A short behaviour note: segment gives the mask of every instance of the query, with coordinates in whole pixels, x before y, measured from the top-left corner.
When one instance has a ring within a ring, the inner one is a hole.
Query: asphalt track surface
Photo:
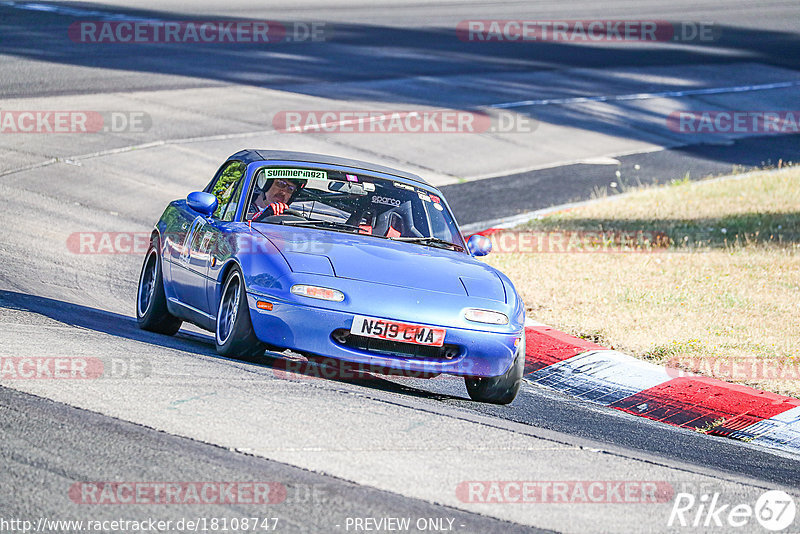
[[[279,531],[329,531],[337,525],[346,526],[346,517],[362,517],[366,508],[375,517],[391,516],[436,518],[445,516],[452,519],[455,526],[483,532],[499,531],[518,532],[529,531],[526,527],[440,506],[313,473],[284,464],[242,454],[232,454],[227,450],[152,430],[3,388],[0,392],[3,430],[7,437],[0,446],[5,462],[5,472],[21,477],[35,469],[40,475],[38,483],[16,486],[12,504],[4,501],[4,517],[63,517],[71,514],[80,518],[80,504],[66,499],[53,501],[52,495],[64,494],[63,479],[68,476],[85,481],[108,480],[146,480],[157,472],[159,477],[178,472],[183,480],[203,481],[218,480],[242,480],[242,473],[247,473],[248,480],[274,482],[282,485],[279,514],[265,514],[264,505],[244,504],[191,505],[167,509],[154,505],[143,514],[176,523],[183,518],[235,516],[240,517],[278,518]],[[92,519],[111,520],[119,518],[119,511],[92,514]],[[78,459],[97,458],[89,464]],[[65,449],[72,451],[69,455],[62,454]]]
[[[5,379],[0,388],[1,518],[110,519],[259,516],[279,518],[279,532],[342,532],[349,518],[451,518],[458,532],[571,531],[665,531],[670,505],[474,505],[454,499],[454,487],[463,480],[669,480],[673,487],[713,489],[746,503],[766,489],[800,488],[800,464],[797,457],[663,425],[582,403],[528,383],[507,408],[469,402],[462,381],[444,377],[428,381],[396,378],[320,379],[317,365],[287,376],[285,358],[272,354],[257,362],[235,362],[216,356],[210,338],[190,329],[171,339],[139,331],[130,315],[141,258],[130,255],[83,257],[64,254],[64,231],[148,229],[168,200],[204,183],[224,155],[203,155],[206,146],[176,145],[157,155],[85,160],[80,167],[59,162],[41,165],[46,158],[85,154],[154,140],[108,134],[88,141],[0,138],[3,159],[0,191],[7,200],[0,220],[6,233],[0,248],[0,316],[3,357],[64,354],[145,362],[145,373],[86,384]],[[492,104],[460,82],[442,91],[420,91],[415,83],[428,76],[470,80],[520,73],[582,69],[618,72],[657,67],[687,73],[695,65],[738,68],[742,61],[796,74],[800,65],[795,2],[759,5],[756,15],[746,3],[688,2],[665,7],[647,2],[531,6],[527,3],[471,4],[297,4],[289,8],[243,2],[174,4],[168,14],[154,5],[114,3],[70,5],[80,9],[158,19],[232,18],[331,21],[337,37],[328,43],[284,44],[278,53],[265,54],[256,47],[160,47],[147,49],[113,46],[91,49],[65,41],[58,33],[76,19],[98,17],[0,3],[1,109],[58,109],[72,98],[103,99],[129,94],[207,90],[233,93],[235,87],[265,88],[301,98],[325,96],[334,100],[463,107]],[[724,144],[699,144],[618,156],[620,167],[576,163],[520,172],[516,165],[499,177],[446,186],[446,193],[462,224],[586,198],[595,186],[606,187],[615,168],[634,179],[633,165],[649,169],[642,182],[726,172],[731,167],[797,159],[797,136],[740,138]],[[452,27],[466,18],[585,19],[653,17],[662,20],[714,20],[722,29],[722,39],[704,46],[577,48],[570,44],[465,46],[453,39]],[[282,505],[86,506],[71,501],[67,492],[75,482],[90,481],[276,481],[288,487],[287,500]],[[156,133],[163,139],[215,134],[217,115],[189,128],[177,115],[205,103],[188,102],[180,109],[165,105],[177,118]],[[197,161],[190,176],[163,163],[164,156],[180,160],[188,154]],[[484,210],[486,187],[495,188],[503,208]],[[587,119],[582,129],[602,133],[602,124]],[[325,139],[330,151],[347,150],[338,139]],[[220,141],[222,154],[244,141]],[[244,117],[252,110],[244,104],[229,114]],[[123,186],[108,189],[110,176]],[[486,152],[486,160],[504,156]],[[152,168],[162,172],[154,183]]]

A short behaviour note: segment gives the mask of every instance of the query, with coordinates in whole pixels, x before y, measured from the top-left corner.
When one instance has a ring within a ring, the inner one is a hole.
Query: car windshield
[[[329,230],[350,232],[380,238],[386,238],[463,251],[464,243],[450,214],[438,192],[423,187],[368,175],[309,168],[264,167],[256,172],[254,189],[251,199],[250,214],[258,211],[257,201],[263,206],[275,201],[287,203],[292,213],[258,218],[258,222],[302,226],[312,226]]]

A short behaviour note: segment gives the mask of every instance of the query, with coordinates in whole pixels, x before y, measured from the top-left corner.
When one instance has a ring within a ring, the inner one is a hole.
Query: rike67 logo
[[[754,532],[756,522],[769,531],[782,531],[793,524],[796,514],[796,505],[793,497],[784,491],[772,490],[761,495],[752,506],[746,503],[730,503],[723,500],[720,493],[702,494],[699,498],[690,493],[677,493],[668,522],[669,527],[690,527],[695,531],[699,528],[706,532],[716,528],[742,528],[749,532]]]

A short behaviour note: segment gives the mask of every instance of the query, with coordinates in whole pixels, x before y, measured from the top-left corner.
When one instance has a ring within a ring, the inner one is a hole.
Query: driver
[[[305,186],[306,180],[298,180],[277,178],[270,181],[267,187],[256,194],[252,203],[248,211],[248,220],[255,220],[261,216],[281,215],[288,207],[297,192]]]

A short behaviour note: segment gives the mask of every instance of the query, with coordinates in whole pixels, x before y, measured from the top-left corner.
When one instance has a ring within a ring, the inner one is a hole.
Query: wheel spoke
[[[239,290],[238,285],[235,290],[234,295],[231,306],[231,317],[230,322],[232,325],[235,321],[238,310],[239,302]]]

